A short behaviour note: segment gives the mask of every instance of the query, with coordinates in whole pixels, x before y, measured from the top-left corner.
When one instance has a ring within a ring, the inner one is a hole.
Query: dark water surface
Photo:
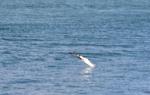
[[[0,0],[0,95],[150,95],[150,0]],[[86,56],[96,64],[96,68],[92,69],[87,67],[77,59],[67,53],[72,51],[76,51]]]

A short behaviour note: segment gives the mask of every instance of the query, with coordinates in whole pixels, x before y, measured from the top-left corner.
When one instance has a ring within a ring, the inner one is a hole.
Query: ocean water
[[[150,0],[0,0],[0,95],[150,95],[150,23]],[[68,53],[74,51],[90,59],[96,66],[96,68],[90,68],[88,67],[78,59]]]

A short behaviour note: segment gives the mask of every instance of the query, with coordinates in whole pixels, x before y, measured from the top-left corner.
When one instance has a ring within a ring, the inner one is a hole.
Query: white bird
[[[89,59],[82,56],[78,54],[75,54],[79,59],[89,66],[93,68],[95,67],[95,63],[94,65]]]

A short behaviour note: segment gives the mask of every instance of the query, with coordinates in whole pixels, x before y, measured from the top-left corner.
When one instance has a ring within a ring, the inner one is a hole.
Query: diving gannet
[[[89,66],[93,68],[94,66],[95,68],[95,64],[93,64],[89,59],[78,54],[75,54],[76,56],[77,57],[82,61]]]

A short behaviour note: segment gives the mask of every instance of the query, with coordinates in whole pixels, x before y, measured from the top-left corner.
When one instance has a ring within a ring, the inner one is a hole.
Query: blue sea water
[[[150,23],[150,0],[0,0],[0,95],[150,95]],[[96,66],[96,68],[90,68],[76,58],[70,55],[69,52],[72,52],[75,51],[89,58]]]

